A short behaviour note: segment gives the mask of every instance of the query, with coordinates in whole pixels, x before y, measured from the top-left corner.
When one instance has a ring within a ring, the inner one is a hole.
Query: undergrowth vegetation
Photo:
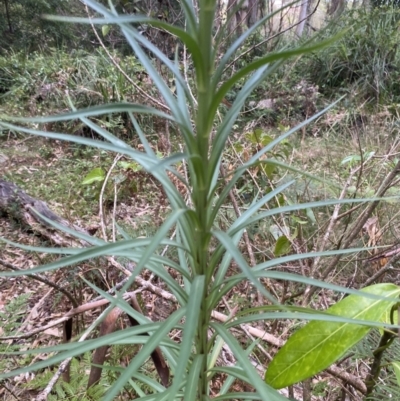
[[[400,11],[397,7],[389,6],[380,6],[371,10],[363,7],[350,9],[344,12],[338,20],[325,30],[323,36],[330,37],[346,28],[347,32],[339,41],[324,50],[302,60],[301,66],[313,72],[309,76],[313,83],[319,86],[321,92],[327,95],[335,96],[339,93],[348,94],[350,99],[360,104],[369,103],[371,107],[399,102],[400,91],[399,80],[399,57],[398,47],[399,37]]]

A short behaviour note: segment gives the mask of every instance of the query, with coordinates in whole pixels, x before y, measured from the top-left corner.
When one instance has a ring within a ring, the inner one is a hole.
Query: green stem
[[[387,331],[385,331],[381,338],[378,348],[373,352],[374,359],[371,365],[370,372],[367,377],[366,380],[367,391],[365,399],[368,399],[369,395],[371,395],[374,389],[380,373],[381,369],[381,362],[383,355],[384,351],[390,346],[397,334]]]
[[[196,71],[198,106],[195,122],[196,126],[196,139],[199,159],[193,162],[193,171],[197,185],[193,189],[193,202],[199,225],[197,235],[196,273],[207,277],[207,270],[209,266],[209,246],[211,237],[210,232],[208,196],[211,183],[208,177],[210,139],[214,120],[214,116],[210,114],[210,108],[213,98],[212,77],[214,62],[212,47],[214,16],[216,4],[215,0],[199,0],[199,19],[198,40],[202,63],[200,68]],[[207,299],[209,284],[207,281],[203,293],[203,300],[197,330],[198,348],[197,353],[204,356],[202,368],[200,374],[198,388],[199,400],[204,401],[208,399],[207,358],[209,349],[208,342],[208,331],[210,316],[207,305]]]

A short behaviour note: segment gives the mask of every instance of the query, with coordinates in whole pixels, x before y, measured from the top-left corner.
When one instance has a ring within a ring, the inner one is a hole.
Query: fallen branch
[[[52,321],[46,325],[36,329],[30,331],[21,335],[15,336],[10,336],[0,337],[0,341],[13,340],[24,339],[32,337],[34,335],[42,332],[60,324],[70,319],[70,318],[83,313],[106,305],[111,302],[107,299],[101,299],[93,302],[89,302],[76,308],[72,309],[64,314],[62,317],[56,320]],[[129,301],[133,295],[143,290],[141,289],[133,291],[125,293],[123,296],[123,300]]]

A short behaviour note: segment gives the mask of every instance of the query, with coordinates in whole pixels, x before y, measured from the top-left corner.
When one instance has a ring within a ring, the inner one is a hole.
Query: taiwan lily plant
[[[161,108],[127,101],[76,109],[70,99],[70,112],[53,116],[22,119],[2,116],[1,129],[91,146],[121,155],[138,165],[158,182],[168,200],[168,214],[153,237],[132,237],[120,227],[115,241],[111,242],[50,222],[53,226],[91,245],[83,248],[37,248],[24,246],[27,250],[61,254],[61,259],[23,271],[0,272],[0,277],[13,277],[55,271],[89,260],[111,256],[116,260],[127,260],[131,268],[123,285],[112,294],[87,281],[89,286],[110,302],[92,328],[99,324],[117,307],[139,324],[96,338],[79,338],[58,346],[23,351],[47,355],[45,359],[19,369],[0,373],[0,380],[55,365],[106,345],[140,345],[139,350],[126,367],[107,367],[115,371],[116,379],[107,387],[102,399],[110,401],[133,391],[144,400],[162,401],[173,400],[195,401],[244,399],[276,401],[287,399],[280,389],[311,377],[339,359],[374,327],[382,328],[382,335],[394,336],[393,321],[383,319],[396,304],[400,288],[393,284],[376,284],[357,292],[280,269],[283,264],[304,259],[326,257],[355,252],[361,249],[326,250],[301,254],[279,253],[268,260],[250,261],[242,241],[249,227],[277,216],[339,204],[371,201],[338,199],[298,204],[277,202],[296,181],[285,181],[265,193],[257,193],[244,210],[227,223],[220,218],[238,183],[249,169],[267,167],[292,170],[293,176],[306,174],[272,156],[273,150],[294,133],[325,113],[325,109],[260,147],[247,161],[233,169],[226,169],[223,159],[239,115],[253,91],[270,77],[290,57],[317,51],[337,39],[303,41],[240,63],[243,47],[250,36],[260,32],[273,15],[265,16],[240,34],[228,36],[229,21],[240,7],[226,11],[223,17],[216,0],[182,0],[178,3],[185,20],[176,25],[140,13],[120,15],[110,0],[107,6],[93,0],[84,0],[91,13],[91,18],[46,16],[64,23],[90,24],[120,30],[158,92]],[[252,357],[257,341],[248,346],[237,340],[235,328],[274,321],[278,319],[311,321],[292,335],[271,361],[264,364],[265,377],[259,374]],[[154,322],[133,309],[124,296],[145,269],[159,278],[177,306],[164,321]],[[300,283],[346,293],[346,297],[324,312],[282,303],[266,284],[275,280]],[[140,121],[142,114],[166,122],[174,128],[177,153],[159,155],[151,144]],[[257,304],[234,311],[223,321],[215,319],[215,311],[230,291],[244,283],[257,293]],[[141,145],[136,148],[114,135],[99,122],[100,116],[124,113]],[[100,140],[39,129],[46,122],[75,121],[84,124],[99,136]],[[160,349],[170,373],[169,378],[161,383],[155,378],[143,373],[143,365],[156,349]],[[177,49],[175,57],[163,53],[139,28],[143,26],[160,30],[175,38]],[[230,364],[216,363],[226,349],[233,356]],[[236,391],[233,385],[238,378],[242,384],[243,393]],[[217,377],[220,384],[217,394],[211,390]],[[179,49],[184,49],[185,58],[182,62]],[[167,254],[160,252],[165,246],[170,250]]]

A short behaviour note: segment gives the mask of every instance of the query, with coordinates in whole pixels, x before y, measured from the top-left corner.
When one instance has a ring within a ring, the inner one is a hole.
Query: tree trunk
[[[345,4],[344,0],[332,0],[330,6],[328,10],[328,14],[331,16],[336,16],[338,15],[344,10]]]
[[[243,31],[243,26],[246,26],[247,22],[249,6],[249,0],[228,0],[228,6],[227,13],[229,21],[228,22],[228,29],[229,37],[237,37],[241,35]]]
[[[8,0],[4,0],[5,5],[6,15],[7,20],[9,29],[9,33],[13,33],[13,31],[11,21],[10,15],[9,6]]]
[[[307,12],[309,0],[303,0],[301,4],[299,18],[299,23],[297,26],[296,31],[296,35],[300,38],[303,34],[306,21]]]
[[[248,10],[247,21],[247,26],[250,27],[256,23],[258,19],[258,15],[259,3],[261,3],[257,0],[249,0]]]

